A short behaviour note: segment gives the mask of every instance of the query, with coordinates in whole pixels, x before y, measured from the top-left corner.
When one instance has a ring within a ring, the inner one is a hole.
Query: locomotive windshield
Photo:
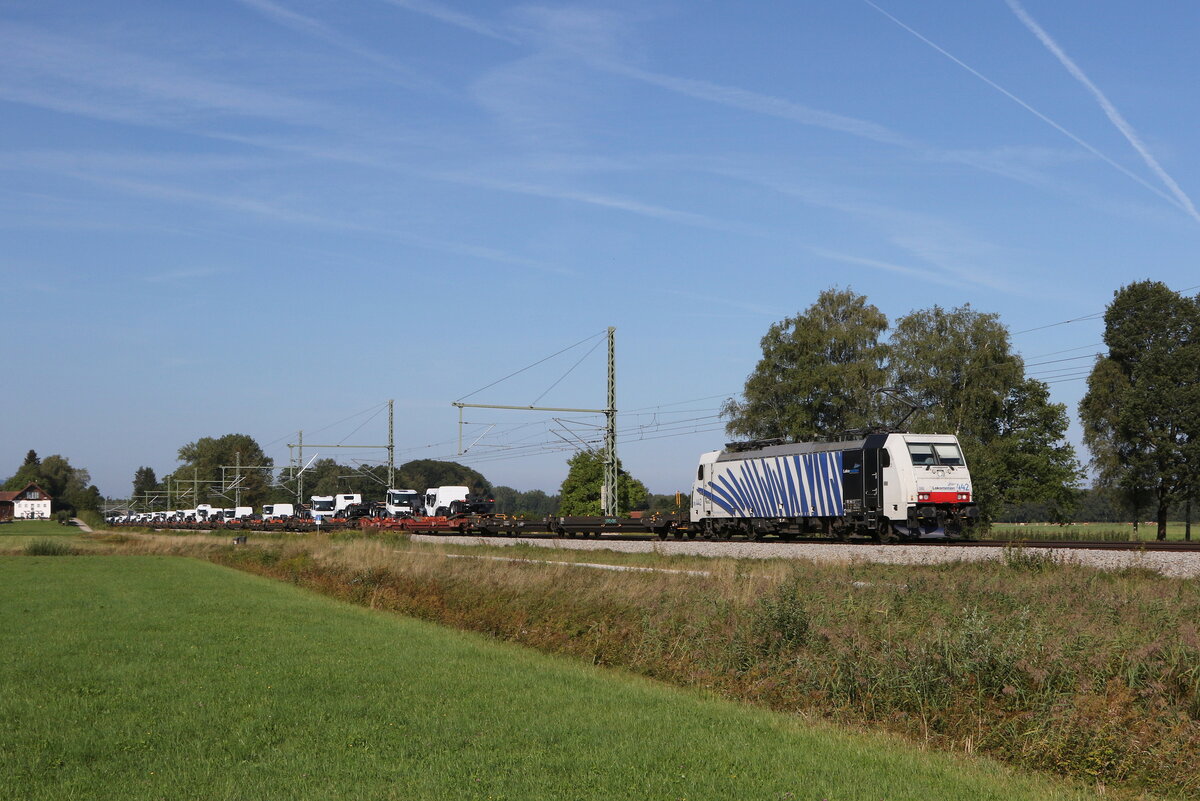
[[[959,448],[954,443],[908,443],[908,449],[914,466],[962,466],[964,461]]]

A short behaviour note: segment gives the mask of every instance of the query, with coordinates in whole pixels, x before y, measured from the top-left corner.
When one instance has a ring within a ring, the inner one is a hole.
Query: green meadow
[[[846,733],[829,726],[715,699],[423,622],[352,606],[285,584],[196,560],[152,556],[16,557],[0,557],[0,796],[7,799],[593,799],[887,799],[1073,799],[1093,796],[1065,782],[1021,774],[985,760],[926,752],[892,737]]]
[[[1014,524],[1010,523],[995,523],[983,538],[1065,541],[1153,541],[1157,539],[1156,523],[1142,523],[1136,530],[1131,523],[1076,523],[1061,525],[1046,523]],[[1181,522],[1169,522],[1167,526],[1167,540],[1180,541],[1185,539],[1186,525]],[[1200,522],[1196,522],[1192,532],[1193,538],[1200,541]]]
[[[52,520],[15,520],[0,524],[0,543],[8,544],[8,538],[18,537],[74,536],[80,534],[80,529],[72,525],[64,525]]]

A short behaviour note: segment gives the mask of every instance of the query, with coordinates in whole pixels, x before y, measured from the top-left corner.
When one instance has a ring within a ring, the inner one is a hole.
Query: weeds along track
[[[974,541],[963,543],[878,545],[870,543],[738,541],[660,540],[638,537],[606,536],[589,538],[538,536],[509,537],[422,535],[413,536],[413,542],[462,546],[528,546],[565,550],[613,551],[617,553],[769,560],[806,560],[830,563],[871,563],[901,565],[928,565],[1012,560],[1018,558],[1034,561],[1039,560],[1109,570],[1145,569],[1176,578],[1200,577],[1200,547],[1179,547],[1183,543],[1162,543],[1171,547],[1147,548],[1152,543],[1063,543],[1008,541]]]
[[[526,531],[520,534],[468,534],[402,533],[416,542],[462,546],[526,546],[566,550],[587,550],[742,559],[787,559],[837,563],[854,562],[912,565],[1005,560],[1015,553],[1029,553],[1028,557],[1108,570],[1147,569],[1174,578],[1200,577],[1200,543],[1175,541],[1058,541],[1020,538],[989,540],[929,540],[903,543],[881,544],[863,540],[838,541],[826,539],[782,540],[706,539],[674,538],[660,539],[650,535],[612,534],[563,535],[546,532]],[[179,535],[202,535],[301,538],[315,535],[305,532],[274,532],[158,529],[165,542],[179,541]],[[347,529],[314,536],[381,537],[386,542],[396,533],[373,534]],[[150,532],[134,535],[133,529],[125,528],[115,536],[147,536]]]
[[[751,540],[733,537],[712,539],[700,537],[659,537],[644,533],[623,533],[616,531],[599,531],[584,533],[557,533],[532,527],[511,531],[477,531],[470,527],[449,527],[400,531],[405,535],[425,538],[448,537],[471,537],[490,540],[514,540],[525,541],[548,540],[556,542],[576,540],[612,542],[662,542],[703,543],[705,548],[710,543],[752,543],[785,547],[815,545],[827,545],[851,548],[880,545],[879,541],[861,538],[839,540],[826,537],[797,537],[790,539]],[[925,539],[886,543],[893,547],[903,546],[936,548],[1007,547],[1045,548],[1063,550],[1157,551],[1165,552],[1200,553],[1200,541],[1103,539],[1095,540],[1011,537],[991,539]],[[247,535],[270,533],[317,534],[341,531],[359,531],[358,526],[349,524],[320,527],[312,525],[285,525],[266,527],[224,526],[213,527],[200,524],[167,527],[159,526],[148,527],[119,525],[115,528],[136,531],[157,531],[181,533]],[[392,530],[382,529],[374,533],[387,532]]]

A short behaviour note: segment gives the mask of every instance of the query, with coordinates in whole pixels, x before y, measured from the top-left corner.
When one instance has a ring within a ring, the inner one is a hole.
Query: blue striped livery
[[[712,480],[698,489],[699,493],[732,517],[839,517],[844,515],[842,483],[842,451],[834,451],[715,462]]]

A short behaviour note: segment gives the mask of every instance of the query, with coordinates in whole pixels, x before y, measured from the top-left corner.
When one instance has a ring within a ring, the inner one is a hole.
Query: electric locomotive
[[[786,538],[810,533],[840,538],[862,534],[881,540],[968,537],[979,513],[973,497],[971,477],[956,436],[947,434],[878,433],[853,440],[826,442],[791,442],[768,440],[728,444],[725,450],[702,454],[693,486],[690,514],[691,529],[714,539],[738,535],[756,538],[772,534]]]

